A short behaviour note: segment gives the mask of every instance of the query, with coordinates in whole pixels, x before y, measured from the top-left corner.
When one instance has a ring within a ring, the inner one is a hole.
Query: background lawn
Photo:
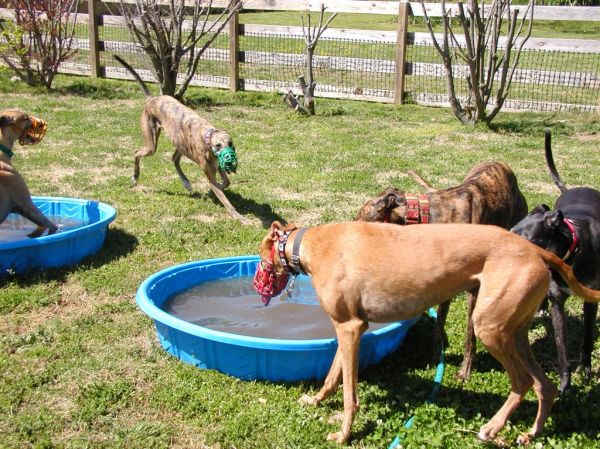
[[[332,448],[324,437],[340,425],[336,418],[342,407],[341,391],[320,407],[304,408],[295,401],[304,393],[314,393],[320,386],[319,381],[293,384],[241,381],[216,372],[193,368],[170,356],[159,347],[151,320],[138,309],[133,296],[143,279],[165,267],[199,259],[256,253],[258,244],[271,220],[282,219],[306,226],[353,219],[362,203],[390,185],[415,193],[419,188],[403,171],[413,168],[440,189],[459,183],[474,164],[488,160],[505,161],[513,167],[531,208],[542,201],[552,205],[559,193],[547,174],[543,154],[543,128],[552,128],[555,160],[567,186],[586,185],[600,189],[600,117],[590,114],[502,113],[491,128],[462,126],[446,109],[317,99],[317,117],[305,118],[290,111],[277,95],[190,88],[186,102],[215,125],[232,133],[241,163],[227,195],[239,211],[251,219],[251,226],[239,225],[208,192],[207,183],[194,163],[182,164],[196,191],[190,195],[182,186],[171,163],[172,148],[163,136],[156,154],[143,160],[139,186],[131,188],[132,154],[141,145],[139,118],[145,98],[135,83],[60,76],[51,94],[9,81],[10,73],[0,70],[0,109],[18,108],[48,120],[50,131],[39,146],[16,148],[14,162],[35,195],[65,196],[100,200],[118,208],[118,218],[111,226],[103,250],[77,266],[0,279],[0,448]],[[423,317],[410,331],[402,348],[379,364],[360,374],[360,405],[349,446],[357,448],[385,448],[400,431],[404,447],[479,448],[474,432],[494,414],[509,392],[508,378],[498,363],[479,347],[472,379],[464,385],[453,378],[463,355],[465,300],[460,296],[452,305],[447,325],[450,339],[444,384],[435,405],[422,405],[430,393],[435,372],[431,344],[432,320]],[[573,393],[558,400],[543,435],[534,447],[596,447],[600,432],[600,343],[596,344],[593,361],[595,379],[588,384],[575,374]],[[536,356],[555,382],[557,361],[550,319],[538,318],[530,334]],[[532,424],[537,406],[531,393],[501,435],[510,443]],[[573,298],[568,301],[571,358],[576,359],[581,338],[581,300]],[[413,430],[402,430],[403,422],[416,413]]]

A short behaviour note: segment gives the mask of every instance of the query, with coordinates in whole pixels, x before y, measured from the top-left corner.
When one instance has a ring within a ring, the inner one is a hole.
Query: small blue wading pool
[[[333,326],[319,304],[308,277],[299,275],[291,300],[279,301],[275,297],[266,308],[252,288],[252,279],[259,259],[256,255],[204,260],[174,266],[154,274],[144,281],[137,291],[136,300],[140,308],[154,320],[160,343],[165,350],[185,362],[201,368],[212,369],[246,380],[295,381],[324,378],[330,368],[337,346]],[[360,352],[360,370],[376,363],[399,347],[410,327],[417,321],[418,317],[391,324],[373,325],[362,338]],[[292,327],[299,332],[295,337]]]
[[[10,214],[4,222],[0,224],[0,277],[13,273],[20,273],[30,270],[74,265],[86,257],[96,253],[104,243],[108,225],[116,218],[116,210],[109,205],[99,202],[81,199],[50,197],[32,197],[33,203],[50,219],[59,226],[59,231],[52,235],[46,235],[31,239],[26,235],[35,229],[34,224],[17,214]]]

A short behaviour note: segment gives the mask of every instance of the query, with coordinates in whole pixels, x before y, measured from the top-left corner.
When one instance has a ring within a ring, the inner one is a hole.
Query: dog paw
[[[333,441],[339,444],[341,444],[345,443],[348,437],[343,434],[343,432],[339,431],[341,432],[330,433],[327,437],[327,441]]]
[[[182,180],[183,187],[190,192],[192,192],[192,188],[191,183],[187,180]]]
[[[525,446],[529,445],[534,437],[531,434],[527,433],[522,433],[517,439],[517,444],[520,445]]]
[[[319,401],[317,400],[316,396],[312,396],[305,394],[304,394],[298,399],[298,403],[305,405],[312,406],[317,405]]]

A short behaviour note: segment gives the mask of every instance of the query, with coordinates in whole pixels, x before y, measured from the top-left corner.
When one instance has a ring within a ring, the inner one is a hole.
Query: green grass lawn
[[[536,20],[533,26],[532,37],[539,37],[575,39],[600,39],[600,30],[596,22],[550,21]],[[397,30],[397,16],[391,15],[344,13],[339,13],[329,25],[333,28],[339,28],[393,31]],[[240,13],[240,23],[263,24],[294,26],[302,26],[301,11],[292,12],[282,11],[251,11]],[[411,17],[409,23],[409,32],[428,32],[421,17]],[[318,19],[319,13],[313,12],[311,16],[313,25]],[[308,13],[303,13],[306,19]],[[441,32],[441,28],[438,28],[437,32]],[[437,19],[433,18],[435,24]],[[329,13],[325,12],[328,18]]]
[[[33,194],[94,199],[111,204],[119,211],[101,251],[77,266],[13,276],[0,280],[0,448],[209,448],[213,449],[336,448],[324,440],[327,433],[338,429],[337,413],[343,408],[341,391],[318,408],[305,408],[295,401],[304,393],[315,393],[320,382],[285,383],[249,382],[183,364],[160,349],[151,320],[136,307],[134,295],[142,280],[160,269],[197,259],[253,254],[272,219],[282,219],[306,226],[353,219],[361,205],[389,185],[414,193],[420,189],[403,171],[413,168],[439,188],[458,184],[473,165],[490,159],[511,164],[531,208],[542,201],[552,205],[559,193],[546,171],[543,154],[543,129],[552,128],[555,160],[567,186],[586,185],[600,189],[600,118],[596,115],[560,113],[501,113],[492,127],[462,127],[447,109],[317,99],[317,116],[302,117],[287,109],[278,95],[191,88],[185,97],[188,104],[218,127],[232,133],[240,162],[227,195],[238,210],[252,221],[250,226],[239,225],[208,192],[207,183],[194,163],[182,163],[196,191],[191,195],[183,188],[170,161],[172,147],[163,136],[156,154],[143,160],[139,186],[131,187],[132,153],[141,146],[139,118],[145,98],[135,83],[60,76],[51,94],[11,82],[9,72],[0,71],[0,109],[18,108],[49,121],[48,134],[38,146],[16,148],[14,162]],[[425,405],[436,370],[431,355],[432,320],[423,318],[411,329],[403,346],[376,366],[361,372],[359,386],[361,404],[348,447],[385,448],[400,431],[404,448],[487,448],[476,440],[474,432],[494,414],[509,393],[508,378],[498,363],[479,347],[472,379],[463,385],[454,378],[462,358],[466,308],[462,295],[453,303],[448,320],[447,372],[436,404]],[[557,400],[545,432],[534,447],[560,448],[597,447],[600,430],[600,343],[594,349],[594,381],[587,383],[575,374],[573,393]],[[530,334],[536,356],[555,383],[557,362],[550,319],[538,318]],[[532,424],[537,406],[531,392],[501,435],[510,443]],[[573,298],[567,301],[571,357],[575,360],[581,339],[581,300]],[[414,428],[403,431],[403,422],[416,414]]]

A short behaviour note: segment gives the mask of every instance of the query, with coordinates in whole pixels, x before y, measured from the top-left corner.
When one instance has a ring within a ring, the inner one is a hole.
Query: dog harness
[[[226,147],[220,150],[216,150],[211,144],[211,137],[217,130],[213,128],[209,128],[205,134],[204,139],[205,145],[211,149],[211,151],[218,161],[219,167],[227,173],[235,172],[237,168],[238,162],[237,155],[235,149],[235,147],[231,146]]]
[[[564,217],[563,221],[569,230],[572,238],[570,246],[565,254],[562,258],[562,260],[566,261],[572,256],[578,252],[579,237],[576,229],[572,220]]]

